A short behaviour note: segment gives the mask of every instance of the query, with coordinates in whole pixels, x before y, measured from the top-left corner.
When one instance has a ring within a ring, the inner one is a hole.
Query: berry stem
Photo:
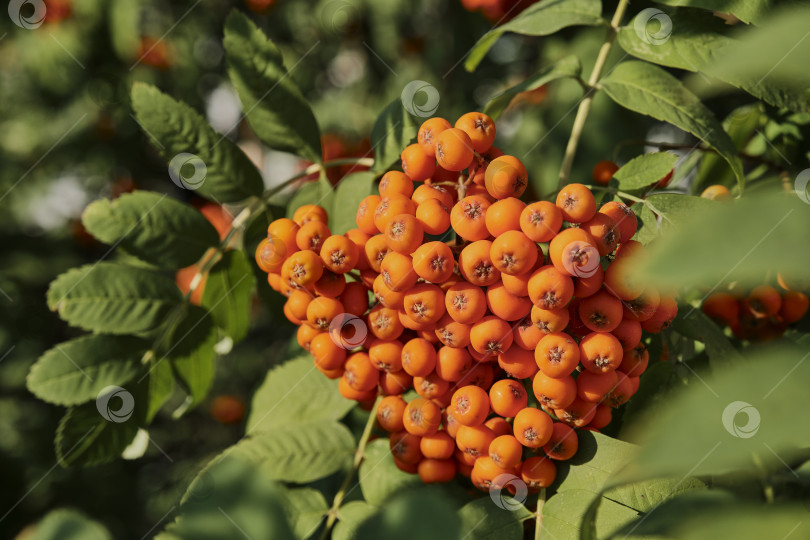
[[[327,514],[327,520],[326,525],[321,535],[321,540],[328,538],[331,530],[337,520],[337,513],[345,497],[350,490],[349,487],[354,476],[358,470],[365,456],[365,450],[373,428],[377,415],[377,410],[383,398],[383,395],[378,395],[372,408],[360,439],[354,456],[352,468],[347,475],[335,496],[332,505]]]
[[[601,76],[616,36],[620,24],[630,0],[620,0],[611,21],[604,41],[601,47],[587,83],[588,89],[580,102],[566,149],[559,175],[559,187],[567,183],[581,136],[584,130],[585,123],[591,107],[593,97],[597,89],[597,84]]]
[[[534,536],[535,540],[539,540],[541,538],[542,526],[542,512],[544,507],[546,496],[546,488],[541,488],[538,494],[537,505],[535,516],[536,523],[535,526],[535,534]]]

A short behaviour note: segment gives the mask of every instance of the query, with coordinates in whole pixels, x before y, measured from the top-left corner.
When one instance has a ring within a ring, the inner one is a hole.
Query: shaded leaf
[[[461,536],[470,540],[519,540],[523,538],[523,521],[532,518],[533,514],[521,505],[513,509],[503,509],[493,503],[490,497],[483,497],[466,504],[458,512],[461,522]]]
[[[374,151],[374,163],[372,170],[376,172],[385,171],[399,161],[402,150],[416,139],[419,126],[416,119],[406,111],[403,105],[402,98],[397,98],[384,109],[377,119],[371,131],[371,144]]]
[[[634,158],[617,170],[613,177],[618,181],[620,190],[632,190],[646,187],[661,180],[672,170],[678,158],[675,154],[668,152],[655,152],[640,155]]]
[[[422,540],[445,540],[453,538],[460,538],[460,521],[450,500],[435,491],[424,491],[420,490],[399,492],[389,500],[379,512],[361,523],[358,528],[356,538],[360,540],[376,540],[383,538],[390,540],[411,540],[416,537]]]
[[[358,477],[363,496],[366,501],[375,506],[380,506],[392,495],[409,487],[418,486],[422,483],[418,476],[406,473],[398,469],[394,463],[387,439],[375,439],[368,444],[365,451],[365,457],[358,472]]]
[[[115,391],[115,395],[105,403],[94,402],[69,408],[61,420],[57,429],[55,443],[58,462],[65,468],[73,465],[88,466],[110,462],[117,458],[133,439],[138,431],[137,415],[133,413],[138,404],[132,402],[132,394],[122,388]],[[102,415],[103,411],[111,420],[106,419]],[[126,394],[130,396],[128,402]]]
[[[89,519],[85,515],[74,510],[58,509],[50,512],[36,524],[34,529],[30,533],[29,540],[111,540],[112,536],[104,526],[97,522]]]
[[[205,310],[197,306],[190,305],[186,316],[171,333],[168,341],[169,347],[164,355],[172,365],[183,387],[188,391],[191,398],[191,405],[195,405],[201,402],[207,395],[213,383],[215,368],[214,362],[216,355],[214,347],[216,343],[216,331],[208,314]]]
[[[329,507],[323,495],[318,490],[308,487],[285,489],[283,501],[287,518],[297,538],[304,540],[312,535],[319,525],[328,511]]]
[[[345,234],[348,230],[357,228],[356,219],[357,209],[360,203],[365,197],[374,193],[375,181],[375,174],[370,172],[358,172],[343,178],[337,186],[329,221],[330,233],[335,234]]]
[[[216,326],[222,329],[235,343],[240,341],[247,335],[250,325],[250,310],[252,294],[255,283],[252,270],[244,252],[240,250],[229,250],[224,253],[221,260],[214,265],[207,278],[200,305],[207,310]]]
[[[545,504],[542,512],[543,520],[542,524],[541,537],[548,537],[560,540],[580,540],[580,523],[595,496],[591,491],[581,490],[568,490],[552,496]],[[637,511],[606,499],[602,499],[596,519],[596,530],[600,538],[606,538],[639,515]]]

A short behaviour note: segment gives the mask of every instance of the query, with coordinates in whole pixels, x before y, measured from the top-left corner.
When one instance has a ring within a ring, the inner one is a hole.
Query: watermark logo
[[[191,190],[195,190],[202,186],[206,177],[207,171],[207,167],[200,157],[194,154],[184,152],[178,154],[170,161],[168,169],[169,174],[173,182],[180,188]]]
[[[587,278],[593,276],[598,270],[600,266],[600,256],[597,248],[587,242],[575,241],[567,245],[564,249],[563,265],[565,269],[570,275],[581,278]]]
[[[666,42],[670,38],[672,31],[672,20],[667,14],[660,10],[655,8],[646,8],[639,13],[634,20],[634,29],[639,39],[651,45],[660,45]],[[657,22],[658,30],[652,33],[651,28],[655,28]]]
[[[800,172],[797,176],[794,182],[794,188],[797,195],[805,204],[810,204],[810,194],[808,191],[808,185],[810,182],[810,167]]]
[[[355,315],[346,313],[342,313],[336,317],[330,322],[328,332],[333,342],[336,345],[346,350],[352,350],[364,344],[368,334],[368,329],[366,323],[359,317]]]
[[[348,32],[353,22],[359,19],[360,13],[357,6],[353,3],[345,0],[333,0],[326,3],[321,12],[321,21],[324,28],[329,31],[335,34],[344,34]]]
[[[734,401],[725,408],[722,414],[722,422],[725,429],[732,435],[739,438],[750,438],[757,434],[760,424],[760,413],[756,408],[747,402],[739,401]],[[739,425],[736,421],[739,414],[743,413],[747,418],[745,425]]]
[[[401,101],[404,107],[411,115],[423,118],[431,117],[437,111],[440,100],[440,96],[438,90],[428,82],[418,80],[414,80],[407,84],[404,88],[401,94]]]
[[[133,414],[135,404],[134,398],[130,392],[119,386],[111,385],[102,389],[99,393],[96,400],[96,406],[99,413],[105,420],[116,423],[122,423],[127,421]],[[120,404],[117,409],[112,406],[116,403],[111,404],[115,397],[120,400]]]
[[[8,5],[8,14],[13,23],[19,27],[30,30],[38,28],[43,24],[46,14],[46,6],[44,0],[11,0]]]
[[[496,477],[492,482],[489,489],[489,495],[495,505],[504,510],[511,511],[516,511],[522,507],[527,498],[528,492],[528,487],[521,479],[512,474],[505,473]],[[505,496],[503,492],[503,488],[511,488],[514,492],[513,496]]]

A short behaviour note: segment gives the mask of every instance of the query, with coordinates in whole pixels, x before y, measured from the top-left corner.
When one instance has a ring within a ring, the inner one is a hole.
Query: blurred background
[[[268,187],[281,182],[308,165],[296,157],[264,148],[240,121],[240,103],[228,82],[221,40],[225,16],[234,8],[249,14],[282,51],[293,77],[311,102],[321,128],[324,159],[370,155],[369,132],[379,112],[412,80],[425,80],[440,91],[439,115],[453,120],[466,111],[480,110],[493,96],[560,58],[577,53],[588,74],[605,31],[599,28],[574,28],[544,39],[507,34],[500,39],[473,75],[464,70],[463,59],[475,42],[512,6],[473,10],[475,2],[454,0],[42,0],[16,3],[28,18],[45,5],[43,24],[25,29],[3,14],[0,24],[0,386],[0,538],[12,538],[53,508],[71,506],[104,523],[116,538],[140,538],[153,535],[203,463],[242,436],[245,405],[294,328],[275,312],[257,305],[254,332],[235,352],[219,362],[215,385],[207,402],[176,423],[167,412],[155,419],[145,457],[86,469],[62,469],[56,462],[52,441],[62,410],[38,400],[24,388],[27,371],[40,354],[55,344],[78,335],[45,307],[45,295],[49,282],[64,270],[105,257],[109,248],[98,243],[83,230],[79,215],[90,201],[139,189],[156,190],[193,203],[222,231],[232,219],[230,208],[196,199],[170,182],[166,165],[134,119],[128,98],[133,81],[146,81],[204,113],[215,129],[238,143],[259,166]],[[566,80],[519,95],[498,121],[497,146],[523,159],[530,173],[533,199],[552,191],[581,90],[574,80]],[[622,160],[641,151],[637,133],[661,133],[653,120],[624,113],[600,94],[596,97],[571,178],[588,182],[594,163],[604,159]],[[750,98],[724,97],[716,102],[720,118]],[[347,169],[330,171],[334,183]],[[611,64],[625,54],[616,46]],[[612,12],[615,2],[607,0],[604,11]]]

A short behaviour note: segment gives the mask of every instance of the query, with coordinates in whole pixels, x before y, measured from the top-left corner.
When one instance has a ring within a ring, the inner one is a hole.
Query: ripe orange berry
[[[420,323],[426,323],[430,324],[435,323],[445,314],[444,293],[437,285],[426,283],[420,283],[411,288],[405,293],[403,305],[406,313],[413,321]]]
[[[566,186],[559,192],[556,200],[556,204],[562,211],[564,220],[570,223],[583,223],[588,221],[593,217],[596,212],[596,205],[594,197],[592,193],[586,186],[577,183],[573,183]]]
[[[442,202],[437,199],[430,198],[419,204],[416,209],[416,218],[422,226],[424,231],[428,234],[435,235],[440,235],[446,232],[450,226],[450,216],[448,207],[444,206]]]
[[[375,213],[377,206],[381,201],[381,197],[377,195],[369,195],[362,200],[358,207],[355,220],[358,228],[365,233],[370,235],[374,235],[380,232],[376,226],[374,221]]]
[[[433,157],[426,154],[419,144],[415,143],[408,146],[402,151],[401,156],[402,168],[404,172],[411,180],[419,182],[426,180],[432,176],[435,170],[436,163]]]
[[[328,215],[325,209],[320,206],[312,204],[305,204],[295,210],[292,220],[300,226],[312,221],[319,221],[325,224],[328,223]]]
[[[571,376],[567,376],[559,378],[551,378],[540,370],[534,375],[533,384],[533,391],[539,403],[544,406],[554,409],[559,409],[568,407],[577,398],[577,389],[575,379]]]
[[[595,415],[597,405],[577,398],[568,406],[563,409],[555,409],[554,412],[557,418],[569,425],[575,427],[580,428],[588,425]]]
[[[612,411],[610,407],[604,404],[600,404],[596,407],[596,411],[594,417],[588,425],[590,427],[598,429],[602,429],[608,425],[612,419]]]
[[[627,402],[632,396],[636,392],[637,388],[632,381],[630,376],[620,371],[612,372],[617,376],[617,380],[611,389],[603,398],[602,403],[612,408],[616,408]]]
[[[463,324],[471,324],[480,320],[485,314],[487,307],[485,294],[479,287],[467,282],[459,282],[450,287],[447,291],[445,297],[445,307],[448,314],[456,321]]]
[[[434,400],[437,404],[441,405],[441,399],[447,393],[450,388],[449,382],[441,378],[434,372],[433,372],[424,377],[414,377],[413,384],[414,388],[418,395],[424,398]]]
[[[295,283],[301,286],[305,287],[317,281],[323,274],[323,263],[319,256],[315,252],[308,250],[304,250],[292,254],[284,264],[289,270],[289,278]]]
[[[623,351],[620,342],[612,334],[599,332],[593,332],[584,337],[580,342],[580,359],[582,364],[585,369],[593,373],[603,373],[614,371],[621,364],[623,356]]]
[[[309,324],[322,330],[328,329],[329,325],[335,317],[345,312],[340,301],[332,298],[324,297],[316,297],[308,304],[306,310],[307,320]]]
[[[389,221],[395,217],[404,214],[415,215],[416,206],[415,203],[405,196],[396,193],[387,197],[383,197],[375,208],[374,217],[374,226],[381,232],[385,231]]]
[[[592,275],[587,277],[578,277],[574,278],[574,295],[578,298],[582,299],[593,295],[601,290],[604,280],[604,272],[601,266],[595,268],[596,272]]]
[[[563,332],[567,326],[569,321],[569,314],[568,310],[564,308],[553,310],[548,310],[533,306],[531,312],[531,320],[534,326],[540,330],[544,334]]]
[[[348,357],[344,366],[345,370],[343,376],[349,385],[356,390],[363,392],[369,391],[375,388],[379,379],[379,371],[372,364],[368,354],[364,352],[357,352]]]
[[[470,341],[470,325],[463,324],[455,321],[450,315],[446,314],[436,323],[435,333],[441,343],[449,347],[460,349],[467,346]]]
[[[413,287],[416,283],[418,276],[414,270],[411,257],[397,252],[392,251],[385,255],[380,266],[381,273],[385,284],[388,288],[395,292],[399,292],[407,290]]]
[[[526,407],[528,399],[527,393],[520,382],[508,379],[503,379],[494,383],[489,392],[491,407],[495,413],[504,417],[514,417],[518,412]]]
[[[588,277],[594,275],[600,265],[600,258],[596,242],[590,234],[579,228],[568,228],[557,234],[551,241],[549,245],[549,257],[552,263],[557,270],[568,275],[578,277]]]
[[[270,273],[279,272],[283,265],[287,256],[287,250],[283,241],[273,238],[264,238],[258,243],[255,253],[255,260],[260,269],[265,272]]]
[[[473,365],[468,374],[462,382],[479,387],[485,390],[489,389],[494,381],[495,375],[495,371],[493,367],[492,361],[496,356],[490,354],[488,359],[480,362],[473,354],[474,350],[468,347],[468,351],[476,362]]]
[[[575,455],[578,449],[578,438],[575,430],[566,424],[559,422],[554,422],[552,429],[552,434],[550,440],[544,445],[543,449],[547,456],[552,459],[562,461],[570,459]]]
[[[457,465],[455,460],[451,459],[432,459],[426,458],[418,463],[417,471],[421,481],[426,484],[437,483],[446,483],[453,480],[457,471]]]
[[[452,457],[456,448],[456,444],[453,438],[445,431],[439,431],[433,434],[423,436],[420,442],[420,451],[425,458],[434,459],[448,459]]]
[[[537,246],[522,232],[513,230],[504,232],[492,241],[490,248],[490,258],[494,266],[502,273],[513,275],[518,275],[528,271],[534,266],[538,258]]]
[[[464,239],[473,242],[486,239],[490,236],[486,226],[486,220],[485,215],[491,204],[487,199],[479,195],[470,195],[460,200],[452,207],[450,215],[452,227],[456,233]]]
[[[506,372],[517,379],[524,379],[532,377],[538,370],[534,357],[533,351],[518,347],[510,347],[510,349],[497,355],[498,365]]]
[[[572,279],[567,275],[561,272],[553,266],[547,265],[535,270],[529,279],[528,286],[529,297],[534,305],[542,309],[551,310],[561,309],[565,307],[572,298],[574,293],[574,287]]]
[[[423,398],[415,398],[407,404],[403,414],[403,423],[407,432],[422,437],[420,436],[436,433],[441,422],[441,410],[438,405],[427,399]]]
[[[368,326],[372,333],[378,338],[384,340],[393,340],[398,338],[405,329],[399,319],[397,311],[386,307],[381,304],[377,304],[368,314]]]
[[[311,342],[315,337],[321,333],[318,329],[312,327],[306,324],[301,324],[298,328],[296,334],[298,344],[305,350],[310,351],[311,349]]]
[[[520,476],[524,483],[532,490],[549,487],[554,481],[556,477],[556,467],[554,463],[546,457],[540,456],[534,456],[525,460],[520,467]]]
[[[426,183],[418,186],[415,190],[411,198],[416,205],[419,205],[430,199],[435,199],[442,203],[444,207],[450,208],[453,206],[454,202],[453,196],[445,187]]]
[[[593,180],[596,185],[607,186],[615,173],[619,168],[617,164],[609,160],[605,160],[597,163],[594,167],[592,173]]]
[[[377,369],[381,371],[395,372],[402,369],[401,356],[403,346],[401,342],[397,340],[373,340],[368,345],[368,352],[371,363]]]
[[[677,304],[674,298],[670,296],[665,296],[660,298],[660,302],[653,316],[649,319],[641,322],[642,329],[651,333],[657,333],[670,326],[677,314],[678,309]]]
[[[482,424],[485,420],[489,413],[490,406],[488,392],[477,386],[469,385],[458,389],[453,394],[449,408],[450,412],[460,425],[469,426],[474,426]]]
[[[447,346],[440,348],[437,354],[437,363],[435,368],[436,372],[441,378],[450,382],[456,382],[461,380],[470,368],[472,364],[472,358],[465,348],[454,348]]]
[[[624,257],[615,259],[608,267],[605,273],[604,282],[605,288],[613,295],[621,300],[628,301],[634,300],[640,296],[644,290],[644,285],[634,273],[634,267],[638,264],[635,257],[624,256]]]
[[[459,270],[462,276],[469,282],[478,286],[487,286],[496,283],[500,277],[500,272],[493,264],[490,256],[492,243],[487,240],[480,240],[469,244],[460,253],[458,259]]]
[[[389,171],[383,175],[380,181],[379,190],[381,197],[386,197],[397,194],[410,198],[414,191],[413,181],[404,173],[397,171]]]
[[[535,351],[535,360],[541,372],[550,377],[555,378],[560,378],[568,376],[576,369],[580,359],[580,351],[575,341],[567,334],[563,332],[557,332],[548,334],[542,338]]]
[[[344,274],[336,274],[329,270],[324,270],[324,271],[320,279],[313,284],[316,295],[332,298],[336,298],[342,294],[346,286],[346,280]]]
[[[782,302],[782,297],[775,288],[768,285],[761,285],[754,288],[746,298],[745,302],[753,314],[757,317],[770,317],[775,315],[779,312]]]
[[[320,250],[321,259],[326,267],[333,272],[339,274],[343,274],[355,268],[359,258],[359,251],[356,244],[346,237],[341,235],[332,235],[324,240]]]
[[[299,249],[304,250],[311,250],[319,254],[323,243],[331,234],[329,228],[324,222],[314,220],[308,222],[301,226],[296,235],[296,243]]]
[[[535,242],[549,242],[559,231],[563,222],[563,215],[560,209],[553,204],[547,201],[539,201],[527,205],[522,211],[519,218],[520,228],[528,238]]]
[[[320,368],[327,370],[333,370],[342,367],[347,356],[346,350],[338,346],[331,338],[328,333],[322,332],[312,338],[310,345],[310,352],[314,359],[316,365]]]
[[[515,438],[524,446],[531,448],[537,448],[541,447],[547,443],[551,437],[553,421],[549,415],[538,409],[531,407],[526,407],[518,412],[514,418],[513,427]]]
[[[617,298],[606,291],[601,291],[580,301],[578,311],[581,321],[591,330],[595,332],[609,332],[615,329],[622,320],[623,314],[623,309],[622,302]]]
[[[470,112],[461,116],[456,122],[454,127],[463,131],[469,136],[474,150],[479,153],[485,153],[492,147],[496,134],[496,128],[495,123],[492,118],[483,113],[477,112]]]
[[[340,393],[344,398],[360,402],[364,402],[375,399],[376,393],[374,389],[367,391],[360,391],[355,389],[348,383],[348,379],[344,376],[340,376],[338,380],[338,389]],[[333,376],[330,373],[324,372],[328,377]]]
[[[406,431],[399,431],[390,435],[389,440],[389,445],[394,458],[402,462],[415,465],[423,458],[420,448],[421,442],[421,437],[410,433]]]
[[[399,395],[412,388],[412,377],[404,371],[398,371],[396,372],[381,372],[379,383],[380,389],[384,395]]]
[[[497,354],[509,349],[513,341],[513,335],[511,326],[506,321],[494,316],[488,316],[473,324],[470,333],[470,343],[473,349],[480,353],[492,353]]]
[[[640,343],[642,332],[641,326],[639,322],[627,319],[623,319],[617,327],[613,330],[611,332],[621,344],[623,350],[632,349]]]
[[[386,242],[389,248],[399,253],[406,254],[410,254],[421,245],[424,233],[422,225],[413,214],[400,214],[389,220],[386,226],[385,232]]]
[[[485,175],[485,186],[488,193],[495,199],[504,199],[508,197],[520,197],[525,190],[528,184],[528,175],[525,167],[521,161],[513,156],[504,155],[492,160],[487,167]]]
[[[463,453],[477,457],[487,456],[489,448],[496,435],[490,428],[482,424],[472,426],[462,425],[458,428],[455,439],[458,447]]]
[[[420,127],[417,136],[417,140],[425,154],[432,157],[435,156],[435,147],[436,137],[443,131],[452,127],[448,121],[440,117],[434,117],[425,121]]]
[[[528,282],[532,274],[532,270],[530,270],[521,274],[517,275],[501,274],[501,281],[508,292],[513,295],[521,297],[528,297]],[[535,268],[543,265],[541,264],[535,263]],[[538,261],[541,262],[539,258],[540,254],[538,252]]]
[[[710,294],[703,302],[702,310],[706,315],[721,324],[725,324],[731,326],[737,323],[739,319],[740,308],[738,299],[733,294],[722,292]]]
[[[399,292],[390,290],[385,283],[382,274],[379,274],[375,279],[373,285],[373,292],[376,299],[383,305],[389,308],[398,310],[403,307],[405,292]]]
[[[602,373],[594,373],[586,370],[579,374],[576,380],[579,399],[589,402],[601,402],[619,381],[615,371],[610,371]]]
[[[497,437],[489,444],[489,456],[495,464],[504,469],[512,469],[518,465],[521,461],[523,448],[519,441],[512,434],[505,434]]]
[[[614,220],[605,214],[597,212],[590,220],[582,224],[581,228],[590,234],[594,240],[600,256],[604,256],[613,252],[616,248],[619,242],[620,234]]]
[[[437,360],[437,354],[432,344],[424,338],[413,338],[403,345],[401,357],[403,369],[409,374],[414,377],[424,377],[434,371]]]
[[[347,313],[359,317],[365,314],[368,308],[368,297],[367,290],[363,284],[358,282],[352,282],[346,284],[345,290],[338,297]]]
[[[288,256],[298,250],[296,242],[296,236],[300,226],[292,220],[287,218],[281,218],[269,223],[267,231],[267,238],[273,241],[281,241],[286,249],[282,256]]]
[[[491,236],[497,237],[508,231],[519,231],[521,228],[520,218],[523,211],[526,207],[525,203],[514,197],[507,197],[492,204],[487,210],[485,216],[485,223],[487,230]]]
[[[649,361],[649,353],[646,347],[643,343],[638,343],[634,348],[624,350],[622,361],[617,369],[631,377],[638,377],[647,369]]]
[[[508,292],[502,283],[495,283],[487,288],[486,296],[487,298],[487,304],[491,313],[497,317],[507,321],[516,321],[527,316],[532,308],[532,304],[528,298],[515,296]]]
[[[306,320],[306,310],[313,297],[308,291],[302,290],[293,290],[290,294],[286,302],[286,304],[291,314],[296,318],[300,320]]]
[[[500,467],[488,456],[484,456],[476,459],[471,476],[472,483],[479,489],[486,491],[501,489],[505,485],[495,480],[499,477],[506,474],[511,475],[512,471]]]
[[[637,218],[635,214],[628,206],[621,202],[616,201],[612,201],[604,204],[600,209],[599,213],[606,215],[614,221],[619,237],[619,243],[626,243],[634,236],[637,230]]]
[[[468,134],[460,129],[454,128],[450,128],[442,131],[436,136],[434,145],[436,160],[443,169],[450,171],[460,171],[466,169],[472,162],[474,158],[474,153],[473,144]]]
[[[787,291],[782,298],[782,304],[780,308],[779,315],[786,323],[790,324],[798,321],[804,317],[810,306],[810,301],[804,293],[796,291]]]
[[[392,433],[404,430],[403,415],[407,404],[401,396],[386,396],[381,400],[376,412],[376,417],[379,425],[385,430]]]
[[[455,262],[452,251],[448,245],[438,241],[433,241],[422,245],[415,250],[412,254],[413,266],[414,270],[418,276],[432,283],[441,283],[448,280],[453,273]]]
[[[702,192],[700,196],[711,200],[716,200],[720,201],[731,200],[732,196],[728,188],[722,185],[710,185]]]

